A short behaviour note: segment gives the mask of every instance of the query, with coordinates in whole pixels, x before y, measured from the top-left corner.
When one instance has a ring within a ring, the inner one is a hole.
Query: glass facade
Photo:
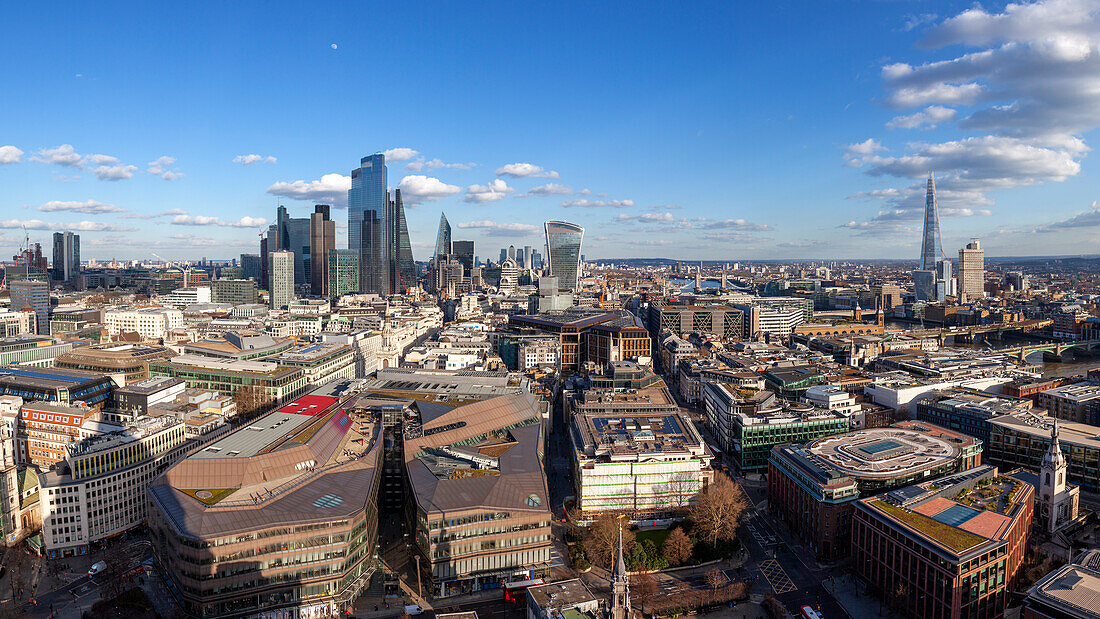
[[[382,232],[382,225],[386,220],[386,213],[389,209],[385,160],[383,153],[362,157],[360,167],[351,171],[352,183],[348,193],[348,248],[358,253],[360,272],[359,291],[387,294],[389,290],[388,274],[389,254],[386,236]]]
[[[355,293],[358,286],[359,269],[358,262],[358,253],[348,248],[328,251],[328,295],[331,301],[336,302],[342,295]]]
[[[445,215],[441,212],[441,216],[437,236],[435,256],[444,256],[451,254],[452,238],[452,233],[450,224]]]
[[[393,251],[393,267],[395,272],[392,278],[394,291],[400,293],[409,288],[415,287],[417,280],[417,272],[411,249],[411,245],[402,202],[400,189],[394,189],[394,199],[391,203],[394,242]]]
[[[920,258],[919,269],[933,271],[940,260],[942,255],[940,229],[934,179],[930,173],[927,183],[925,212],[921,254]]]
[[[549,274],[558,278],[559,290],[566,291],[575,291],[578,286],[578,277],[581,247],[584,229],[580,226],[571,223],[556,221],[547,221],[545,225],[545,231],[549,262]]]

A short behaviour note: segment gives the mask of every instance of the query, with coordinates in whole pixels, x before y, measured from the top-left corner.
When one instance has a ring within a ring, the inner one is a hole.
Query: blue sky
[[[350,172],[362,155],[389,150],[389,185],[404,188],[415,257],[426,259],[441,209],[455,227],[455,238],[473,238],[480,256],[495,256],[502,245],[541,245],[541,222],[552,217],[586,226],[587,257],[665,257],[689,259],[916,258],[922,177],[930,169],[941,179],[944,247],[949,253],[979,235],[991,256],[1099,252],[1100,213],[1094,167],[1088,154],[1100,117],[1100,20],[1093,0],[1051,0],[1024,6],[962,2],[582,3],[317,3],[242,3],[201,7],[103,3],[46,8],[25,3],[0,6],[0,81],[6,94],[0,101],[0,256],[13,255],[27,225],[32,241],[45,242],[54,229],[80,230],[85,258],[228,257],[256,249],[259,230],[280,201],[300,217],[316,202],[340,202]]]

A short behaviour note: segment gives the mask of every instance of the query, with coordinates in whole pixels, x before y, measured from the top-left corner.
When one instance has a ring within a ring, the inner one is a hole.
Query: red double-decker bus
[[[526,580],[506,583],[504,584],[504,598],[506,602],[525,602],[526,598],[526,590],[530,587],[545,584],[544,579],[540,578]]]

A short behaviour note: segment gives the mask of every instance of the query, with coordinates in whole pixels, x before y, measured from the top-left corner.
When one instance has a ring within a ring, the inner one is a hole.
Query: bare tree
[[[28,556],[22,545],[7,549],[4,563],[8,569],[12,598],[13,600],[17,600],[22,596],[24,587],[26,586],[26,574],[29,564]]]
[[[666,492],[671,495],[672,501],[678,509],[683,509],[687,507],[698,494],[699,486],[698,476],[686,471],[682,471],[673,475],[665,486]]]
[[[103,599],[110,600],[124,592],[126,584],[124,574],[127,568],[127,558],[121,544],[106,544],[102,561],[106,564],[106,568],[100,573],[101,586],[100,587]]]
[[[664,557],[668,560],[671,565],[680,565],[690,559],[693,553],[693,544],[682,528],[678,527],[672,530],[662,545],[662,550]]]
[[[613,566],[618,544],[620,526],[622,529],[623,553],[628,555],[634,543],[635,535],[623,522],[620,515],[609,512],[604,512],[598,516],[589,528],[589,542],[586,546],[590,551],[590,557],[593,562],[608,568]]]
[[[633,598],[636,600],[644,611],[648,603],[657,595],[658,587],[657,583],[654,577],[650,573],[645,573],[631,577],[631,582],[630,586]]]
[[[711,591],[712,603],[715,596],[715,592],[729,580],[719,568],[713,568],[708,570],[705,576],[705,580]]]
[[[724,475],[718,475],[714,483],[704,491],[690,513],[691,519],[708,537],[713,546],[720,540],[732,540],[736,535],[736,530],[741,516],[747,506],[747,502],[740,487]]]

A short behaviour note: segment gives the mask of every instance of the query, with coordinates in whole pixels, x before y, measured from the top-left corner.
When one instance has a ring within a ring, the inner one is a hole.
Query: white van
[[[88,571],[87,574],[90,578],[104,571],[107,566],[105,562],[100,561],[93,564]]]

